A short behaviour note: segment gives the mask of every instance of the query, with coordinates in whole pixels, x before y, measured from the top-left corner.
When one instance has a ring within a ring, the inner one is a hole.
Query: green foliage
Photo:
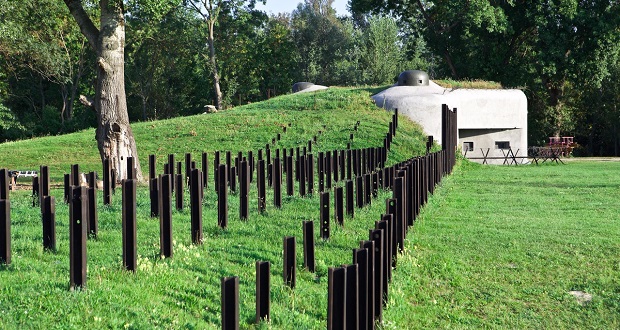
[[[0,104],[0,141],[13,140],[23,138],[26,134],[26,129],[19,121],[12,111],[1,103]]]
[[[342,24],[336,17],[330,1],[309,1],[305,3],[300,3],[293,13],[291,22],[293,38],[299,53],[298,66],[301,71],[303,80],[324,85],[333,85],[335,81],[330,73],[336,70],[336,63],[341,60],[344,56],[350,40],[343,30]]]
[[[387,17],[371,17],[368,21],[368,25],[363,33],[365,43],[365,47],[362,54],[368,74],[367,83],[372,85],[376,85],[394,82],[394,78],[402,71],[400,65],[404,58],[405,53],[400,44],[399,31],[395,20]]]
[[[421,36],[435,55],[442,57],[442,63],[432,76],[449,76],[455,79],[478,79],[496,81],[507,87],[524,87],[529,100],[530,144],[540,144],[550,136],[564,135],[577,136],[585,143],[593,143],[592,135],[588,127],[598,120],[582,114],[592,110],[585,104],[590,104],[609,75],[614,64],[620,28],[620,5],[615,1],[533,1],[527,2],[509,1],[491,2],[482,0],[466,1],[421,1],[406,3],[398,1],[351,0],[351,6],[355,16],[371,12],[393,15],[408,26],[404,30],[408,33]],[[604,129],[611,131],[619,122],[618,118],[612,118],[613,123]],[[616,138],[605,141],[607,151],[615,144]],[[588,150],[598,149],[598,146],[588,146]]]

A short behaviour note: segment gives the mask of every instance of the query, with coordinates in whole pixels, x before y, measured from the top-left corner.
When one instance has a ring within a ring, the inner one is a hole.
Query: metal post
[[[201,172],[203,176],[203,184],[202,182],[203,189],[208,189],[208,172],[209,174],[208,167],[208,155],[206,152],[202,152],[201,159]]]
[[[347,312],[346,303],[346,282],[347,278],[346,273],[346,269],[342,267],[330,267],[328,270],[328,305],[327,318],[328,322],[327,327],[328,330],[335,330],[346,329],[346,310]]]
[[[218,225],[222,228],[226,228],[228,220],[228,207],[227,203],[228,195],[228,188],[227,184],[228,180],[227,175],[227,164],[220,164],[218,171],[218,185],[217,183],[218,191]]]
[[[150,201],[151,211],[150,213],[151,217],[158,217],[159,215],[159,180],[158,178],[154,178],[150,180],[150,189],[149,193]]]
[[[122,212],[123,256],[123,262],[124,268],[135,273],[137,266],[137,253],[136,230],[136,191],[137,181],[132,179],[130,180],[124,180],[122,186]]]
[[[353,249],[353,263],[358,265],[358,321],[359,329],[362,330],[372,329],[370,322],[370,319],[368,311],[368,294],[370,290],[368,280],[369,271],[368,254],[369,253],[367,249],[360,248],[360,249]]]
[[[303,234],[304,256],[304,268],[313,273],[315,272],[315,255],[314,232],[314,228],[313,221],[302,221],[303,230]]]
[[[98,234],[98,222],[97,199],[96,176],[96,172],[90,172],[88,176],[89,185],[88,192],[88,234],[91,236],[96,238]]]
[[[346,329],[359,329],[359,284],[358,280],[359,276],[359,269],[357,264],[351,264],[343,267],[346,271],[346,283],[345,288],[346,296],[345,300],[346,306],[346,313],[345,311],[346,319]]]
[[[314,158],[312,154],[308,154],[307,159],[307,170],[308,182],[307,191],[309,194],[313,194],[314,190]]]
[[[327,190],[332,188],[332,177],[333,167],[332,156],[331,152],[327,151],[325,155],[325,172],[326,186]]]
[[[290,288],[294,288],[296,283],[296,245],[294,236],[288,236],[284,237],[283,246],[284,244],[283,273],[283,279],[286,286],[287,284]]]
[[[307,178],[306,171],[307,173],[306,166],[306,157],[305,155],[301,155],[301,156],[297,158],[297,173],[299,184],[299,194],[302,198],[306,196],[306,188]]]
[[[344,225],[344,203],[343,188],[341,187],[334,187],[334,212],[336,224],[337,223],[341,225]]]
[[[266,187],[265,164],[265,160],[262,159],[258,161],[257,185],[258,197],[258,211],[261,213],[265,211],[266,207]]]
[[[111,168],[110,159],[106,158],[103,162],[103,204],[106,205],[110,205],[111,203],[111,189],[112,185],[111,180],[112,182],[111,173]]]
[[[384,298],[384,290],[383,285],[384,281],[383,279],[384,275],[383,260],[383,242],[384,238],[382,230],[370,230],[370,234],[369,236],[372,241],[374,241],[374,265],[375,277],[374,275],[375,283],[375,306],[375,316],[376,320],[381,321],[382,317],[382,310]]]
[[[274,194],[274,205],[277,209],[282,207],[282,194],[281,189],[282,173],[282,169],[281,165],[280,158],[276,157],[273,164],[273,182],[272,182]]]
[[[221,280],[221,330],[239,330],[239,277],[223,277]]]
[[[11,264],[11,232],[10,205],[10,201],[7,199],[0,199],[0,263],[7,265]],[[7,194],[8,192],[8,186],[7,188]]]
[[[321,232],[321,238],[325,240],[329,239],[330,233],[330,229],[329,208],[330,204],[329,199],[329,192],[320,192],[320,210]]]
[[[0,169],[0,200],[8,200],[9,198],[9,184],[10,180],[7,169]]]
[[[190,172],[190,197],[191,219],[191,232],[192,242],[195,244],[202,244],[203,239],[202,218],[202,172],[198,169],[191,169]]]
[[[80,288],[86,286],[87,272],[87,252],[86,248],[87,234],[87,227],[86,223],[87,217],[87,192],[85,187],[72,187],[71,191],[70,204],[69,208],[70,212],[70,220],[69,224],[70,234],[70,289]]]
[[[375,294],[376,290],[375,285],[376,285],[375,274],[376,276],[375,267],[375,242],[370,240],[360,242],[360,248],[365,249],[367,252],[367,293],[367,307],[366,314],[368,317],[368,324],[367,329],[374,329],[375,321]]]
[[[345,183],[346,193],[346,209],[347,215],[351,216],[352,218],[354,215],[354,196],[353,181],[349,180],[348,179]]]
[[[288,155],[285,160],[286,162],[285,167],[286,165],[286,178],[287,196],[293,196],[294,194],[294,175],[293,164],[293,155]]]
[[[55,198],[52,196],[44,196],[42,202],[42,216],[43,238],[43,246],[45,250],[56,251],[56,235],[55,212]]]
[[[361,208],[365,206],[364,201],[363,183],[364,181],[362,176],[357,176],[356,179],[356,204],[358,208]]]
[[[250,169],[248,161],[240,161],[239,186],[240,186],[239,193],[240,191],[239,198],[240,202],[239,209],[239,214],[240,218],[244,220],[248,219],[249,215],[249,200],[250,178]]]
[[[159,208],[158,212],[160,220],[160,255],[164,257],[172,257],[173,253],[172,236],[172,189],[171,174],[166,174],[164,175],[160,175],[154,184],[158,184],[158,201]]]
[[[262,320],[269,321],[270,317],[270,263],[263,261],[256,261],[256,323],[258,323]]]

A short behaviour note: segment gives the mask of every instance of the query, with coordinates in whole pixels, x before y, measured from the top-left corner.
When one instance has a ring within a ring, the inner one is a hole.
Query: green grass
[[[571,162],[566,165],[503,167],[480,166],[468,163],[458,168],[431,200],[416,223],[407,243],[407,254],[399,260],[399,267],[394,275],[389,307],[385,312],[388,329],[433,328],[500,328],[523,329],[553,328],[560,329],[620,329],[620,236],[618,196],[620,192],[620,162]],[[573,290],[587,292],[593,296],[592,301],[582,305],[568,292]]]
[[[137,208],[138,270],[134,275],[122,270],[122,244],[120,191],[114,196],[113,205],[104,207],[98,199],[100,231],[99,237],[88,241],[88,281],[85,291],[68,291],[69,279],[68,206],[62,203],[62,189],[51,190],[57,201],[57,252],[43,252],[39,209],[32,207],[28,190],[11,192],[12,214],[12,264],[0,269],[0,329],[43,328],[75,329],[94,328],[128,328],[141,329],[160,328],[217,329],[220,324],[220,277],[240,276],[240,319],[242,328],[319,329],[326,327],[327,301],[327,268],[351,263],[353,249],[365,238],[384,210],[383,200],[392,194],[384,191],[370,207],[356,210],[354,219],[347,218],[344,228],[332,225],[330,241],[323,241],[315,234],[317,273],[302,270],[302,220],[313,220],[318,234],[319,203],[317,195],[307,198],[285,197],[281,211],[273,207],[273,192],[268,190],[268,210],[262,215],[256,211],[256,187],[252,187],[251,213],[247,221],[238,220],[238,195],[229,195],[229,227],[222,231],[217,225],[216,196],[211,186],[205,196],[203,220],[204,244],[197,246],[191,244],[189,210],[173,213],[174,256],[168,260],[159,258],[159,220],[149,218],[150,208],[147,187],[139,187]],[[193,152],[223,150],[258,150],[291,123],[277,147],[302,146],[322,129],[318,144],[313,151],[344,148],[355,123],[359,120],[361,125],[351,147],[358,148],[379,145],[386,132],[391,114],[375,107],[369,100],[368,92],[345,89],[333,89],[326,92],[278,97],[272,100],[214,114],[135,124],[133,126],[142,162],[150,152],[158,155],[159,172],[167,154],[175,152],[179,161],[185,152]],[[36,170],[40,164],[50,165],[52,179],[57,182],[73,163],[79,163],[84,171],[101,170],[93,136],[93,130],[64,136],[40,138],[0,145],[3,156],[0,167]],[[255,261],[271,261],[271,322],[254,325]],[[401,118],[399,130],[390,155],[390,162],[402,161],[422,151],[426,140],[416,125]],[[282,282],[282,242],[284,236],[295,236],[297,240],[297,287],[291,291]]]
[[[163,163],[167,162],[167,154],[176,153],[176,161],[183,161],[183,155],[188,152],[195,154],[194,159],[199,159],[199,152],[205,151],[211,154],[217,150],[244,151],[261,149],[281,132],[283,138],[271,149],[280,148],[303,147],[312,136],[318,135],[318,142],[312,152],[346,148],[350,132],[355,134],[351,148],[380,146],[392,114],[378,109],[369,97],[369,92],[363,89],[332,88],[323,92],[280,96],[267,101],[239,107],[217,113],[175,118],[168,120],[136,123],[132,125],[142,167],[146,170],[149,153],[157,156],[158,172],[163,171]],[[101,161],[97,152],[94,128],[73,134],[38,138],[0,144],[0,168],[27,170],[37,170],[41,164],[49,166],[53,180],[62,182],[62,173],[69,173],[71,164],[79,163],[83,171],[101,171]],[[402,120],[401,131],[390,161],[404,160],[424,150],[424,138],[420,126],[409,121]],[[353,127],[358,120],[360,124],[358,132],[353,132]],[[286,133],[282,133],[283,127],[290,125]]]
[[[460,89],[501,89],[503,88],[501,84],[497,82],[492,81],[474,80],[470,80],[458,81],[450,79],[442,79],[438,80],[434,80],[432,81],[445,88]]]
[[[326,325],[328,267],[351,263],[351,254],[384,210],[383,200],[392,194],[384,191],[371,206],[355,212],[355,219],[346,219],[344,228],[332,225],[331,240],[323,241],[316,235],[317,272],[313,274],[302,269],[302,220],[313,220],[318,233],[318,198],[285,197],[282,210],[274,209],[270,190],[265,214],[256,212],[256,188],[252,187],[251,214],[247,221],[238,220],[238,196],[229,196],[229,228],[221,231],[217,226],[216,197],[211,186],[204,198],[204,245],[191,245],[189,210],[173,213],[174,256],[168,260],[159,258],[159,220],[149,218],[148,190],[144,186],[138,189],[138,240],[139,268],[135,275],[122,270],[120,192],[115,195],[112,207],[99,204],[100,236],[88,242],[88,280],[86,291],[69,292],[68,207],[60,202],[63,192],[56,188],[58,250],[54,253],[43,251],[39,210],[32,208],[28,190],[12,192],[12,265],[0,268],[0,329],[48,328],[61,329],[105,328],[218,329],[220,322],[220,277],[240,276],[240,317],[242,329],[324,329]],[[612,329],[620,327],[620,230],[618,226],[620,162],[571,162],[566,165],[494,167],[463,163],[442,183],[409,233],[405,254],[399,257],[390,287],[390,296],[382,327],[386,329],[439,328],[585,328]],[[375,108],[368,99],[370,90],[331,89],[326,92],[278,97],[272,100],[213,114],[133,125],[143,166],[149,153],[158,154],[159,172],[167,154],[176,152],[178,161],[185,152],[259,149],[291,122],[279,147],[301,146],[322,129],[315,151],[344,147],[357,119],[362,123],[353,143],[354,148],[376,145],[385,133],[390,114]],[[51,165],[52,177],[58,180],[72,163],[79,163],[83,170],[101,170],[92,130],[75,134],[2,144],[0,167],[36,170],[40,164]],[[255,261],[271,261],[271,322],[254,325]],[[403,119],[390,156],[391,164],[423,151],[425,140],[417,126]],[[291,291],[282,282],[282,238],[291,235],[297,238],[297,287]],[[572,289],[593,294],[593,301],[581,305],[569,294]]]

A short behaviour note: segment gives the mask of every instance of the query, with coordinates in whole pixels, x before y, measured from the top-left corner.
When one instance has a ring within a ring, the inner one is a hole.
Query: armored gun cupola
[[[426,72],[419,70],[408,70],[401,73],[398,78],[398,86],[429,86],[429,76]]]

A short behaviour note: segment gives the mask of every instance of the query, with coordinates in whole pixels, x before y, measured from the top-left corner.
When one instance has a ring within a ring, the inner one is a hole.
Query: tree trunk
[[[220,87],[220,79],[217,67],[216,56],[215,58],[214,37],[214,27],[215,21],[210,19],[208,23],[209,27],[209,36],[208,41],[210,60],[211,64],[214,83],[214,90],[216,98],[216,103],[215,105],[218,110],[222,110],[222,93]]]
[[[95,109],[97,113],[98,123],[96,134],[101,159],[110,159],[112,170],[116,172],[116,179],[121,180],[127,178],[127,157],[133,157],[135,161],[137,179],[142,181],[142,176],[134,137],[129,122],[125,93],[124,70],[125,21],[119,2],[109,3],[103,0],[99,3],[101,7],[101,24],[97,44],[97,81],[95,101]]]
[[[97,55],[97,77],[95,101],[94,103],[98,121],[96,136],[98,147],[102,161],[106,158],[110,159],[112,169],[116,174],[117,180],[127,179],[127,157],[133,157],[135,161],[137,180],[143,180],[134,138],[129,123],[126,101],[124,78],[124,60],[125,26],[122,0],[100,0],[101,20],[100,31],[94,24],[85,10],[80,0],[64,0],[71,14],[75,19],[82,32]]]
[[[560,137],[562,129],[564,117],[563,119],[563,105],[561,101],[562,94],[562,89],[554,85],[550,85],[548,88],[549,98],[549,104],[553,110],[553,114],[554,118],[552,118],[553,122],[553,136]]]

